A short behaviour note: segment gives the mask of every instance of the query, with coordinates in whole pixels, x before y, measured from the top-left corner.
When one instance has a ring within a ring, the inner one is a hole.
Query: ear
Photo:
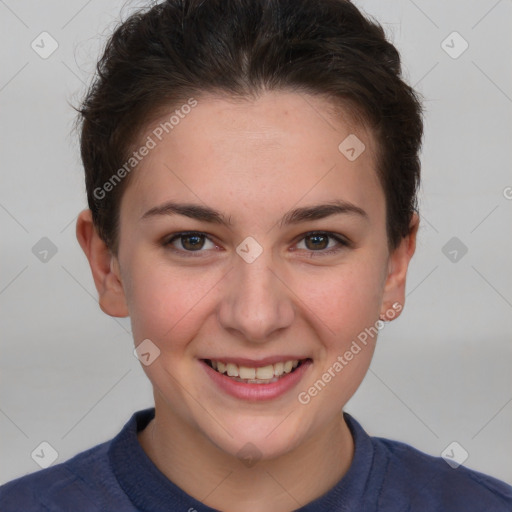
[[[117,259],[110,251],[105,243],[98,234],[92,220],[92,213],[90,209],[86,209],[79,214],[76,227],[76,235],[79,243],[89,262],[97,291],[99,295],[99,304],[102,311],[111,316],[116,317],[125,317],[129,316],[128,308],[119,270],[119,264]]]
[[[398,247],[394,249],[389,258],[388,267],[388,273],[386,279],[381,310],[381,319],[389,321],[399,316],[404,306],[405,300],[405,295],[406,277],[409,263],[415,251],[417,234],[419,223],[419,217],[415,212],[411,218],[409,229],[409,235],[402,239]]]

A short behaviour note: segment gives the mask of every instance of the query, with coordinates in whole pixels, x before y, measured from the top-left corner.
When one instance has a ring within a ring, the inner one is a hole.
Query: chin
[[[283,415],[262,417],[237,415],[233,422],[224,424],[225,430],[221,427],[212,432],[211,423],[203,433],[210,441],[227,454],[242,460],[247,457],[260,460],[270,460],[283,456],[295,449],[307,435],[305,423],[292,419],[293,413],[287,418]]]

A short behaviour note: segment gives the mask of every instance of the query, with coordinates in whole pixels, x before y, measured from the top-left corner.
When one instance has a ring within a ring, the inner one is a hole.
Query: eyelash
[[[313,250],[307,250],[311,253],[310,257],[325,256],[336,254],[344,248],[353,246],[349,240],[334,233],[326,231],[312,231],[304,234],[302,236],[297,242],[298,243],[309,237],[321,235],[335,240],[338,244],[338,246],[334,248],[315,251]],[[167,239],[163,242],[164,247],[168,247],[171,251],[184,257],[203,257],[199,254],[206,251],[201,250],[191,251],[173,248],[172,243],[176,240],[189,236],[195,235],[199,236],[203,236],[211,242],[214,243],[208,236],[206,233],[195,231],[189,231],[187,232],[182,232],[172,235],[171,238]]]

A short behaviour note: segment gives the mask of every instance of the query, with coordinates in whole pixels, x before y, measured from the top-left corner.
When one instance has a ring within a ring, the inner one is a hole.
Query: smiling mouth
[[[221,361],[217,361],[205,359],[206,364],[219,373],[231,378],[233,381],[249,384],[268,384],[276,382],[282,378],[292,373],[304,363],[312,359],[290,360],[259,367],[249,367],[232,363],[225,363]]]

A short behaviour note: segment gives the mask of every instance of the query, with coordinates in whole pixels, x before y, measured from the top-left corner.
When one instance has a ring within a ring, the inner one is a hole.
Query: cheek
[[[214,287],[218,279],[215,275],[203,272],[193,272],[182,270],[160,263],[149,264],[148,259],[144,258],[144,263],[130,262],[130,285],[128,291],[128,301],[134,339],[137,341],[149,338],[161,347],[165,345],[174,349],[180,348],[180,340],[189,340],[201,326],[201,317],[206,303],[205,298]]]
[[[376,260],[369,260],[362,257],[354,258],[354,262],[329,269],[318,269],[297,275],[295,285],[291,288],[297,291],[297,295],[306,307],[313,312],[328,334],[335,336],[338,343],[342,343],[358,335],[360,331],[375,323],[379,316],[383,290],[383,273],[382,264],[377,264]]]
[[[315,276],[317,279],[309,279],[311,286],[302,286],[302,296],[304,302],[315,314],[309,317],[317,317],[316,331],[322,347],[317,353],[318,358],[316,371],[300,390],[302,394],[298,396],[299,403],[304,404],[306,399],[315,409],[315,421],[320,423],[330,420],[334,405],[338,407],[344,406],[358,388],[367,372],[372,359],[378,334],[377,324],[383,291],[383,264],[374,259],[365,260],[363,255],[357,263],[340,267],[337,271]]]

